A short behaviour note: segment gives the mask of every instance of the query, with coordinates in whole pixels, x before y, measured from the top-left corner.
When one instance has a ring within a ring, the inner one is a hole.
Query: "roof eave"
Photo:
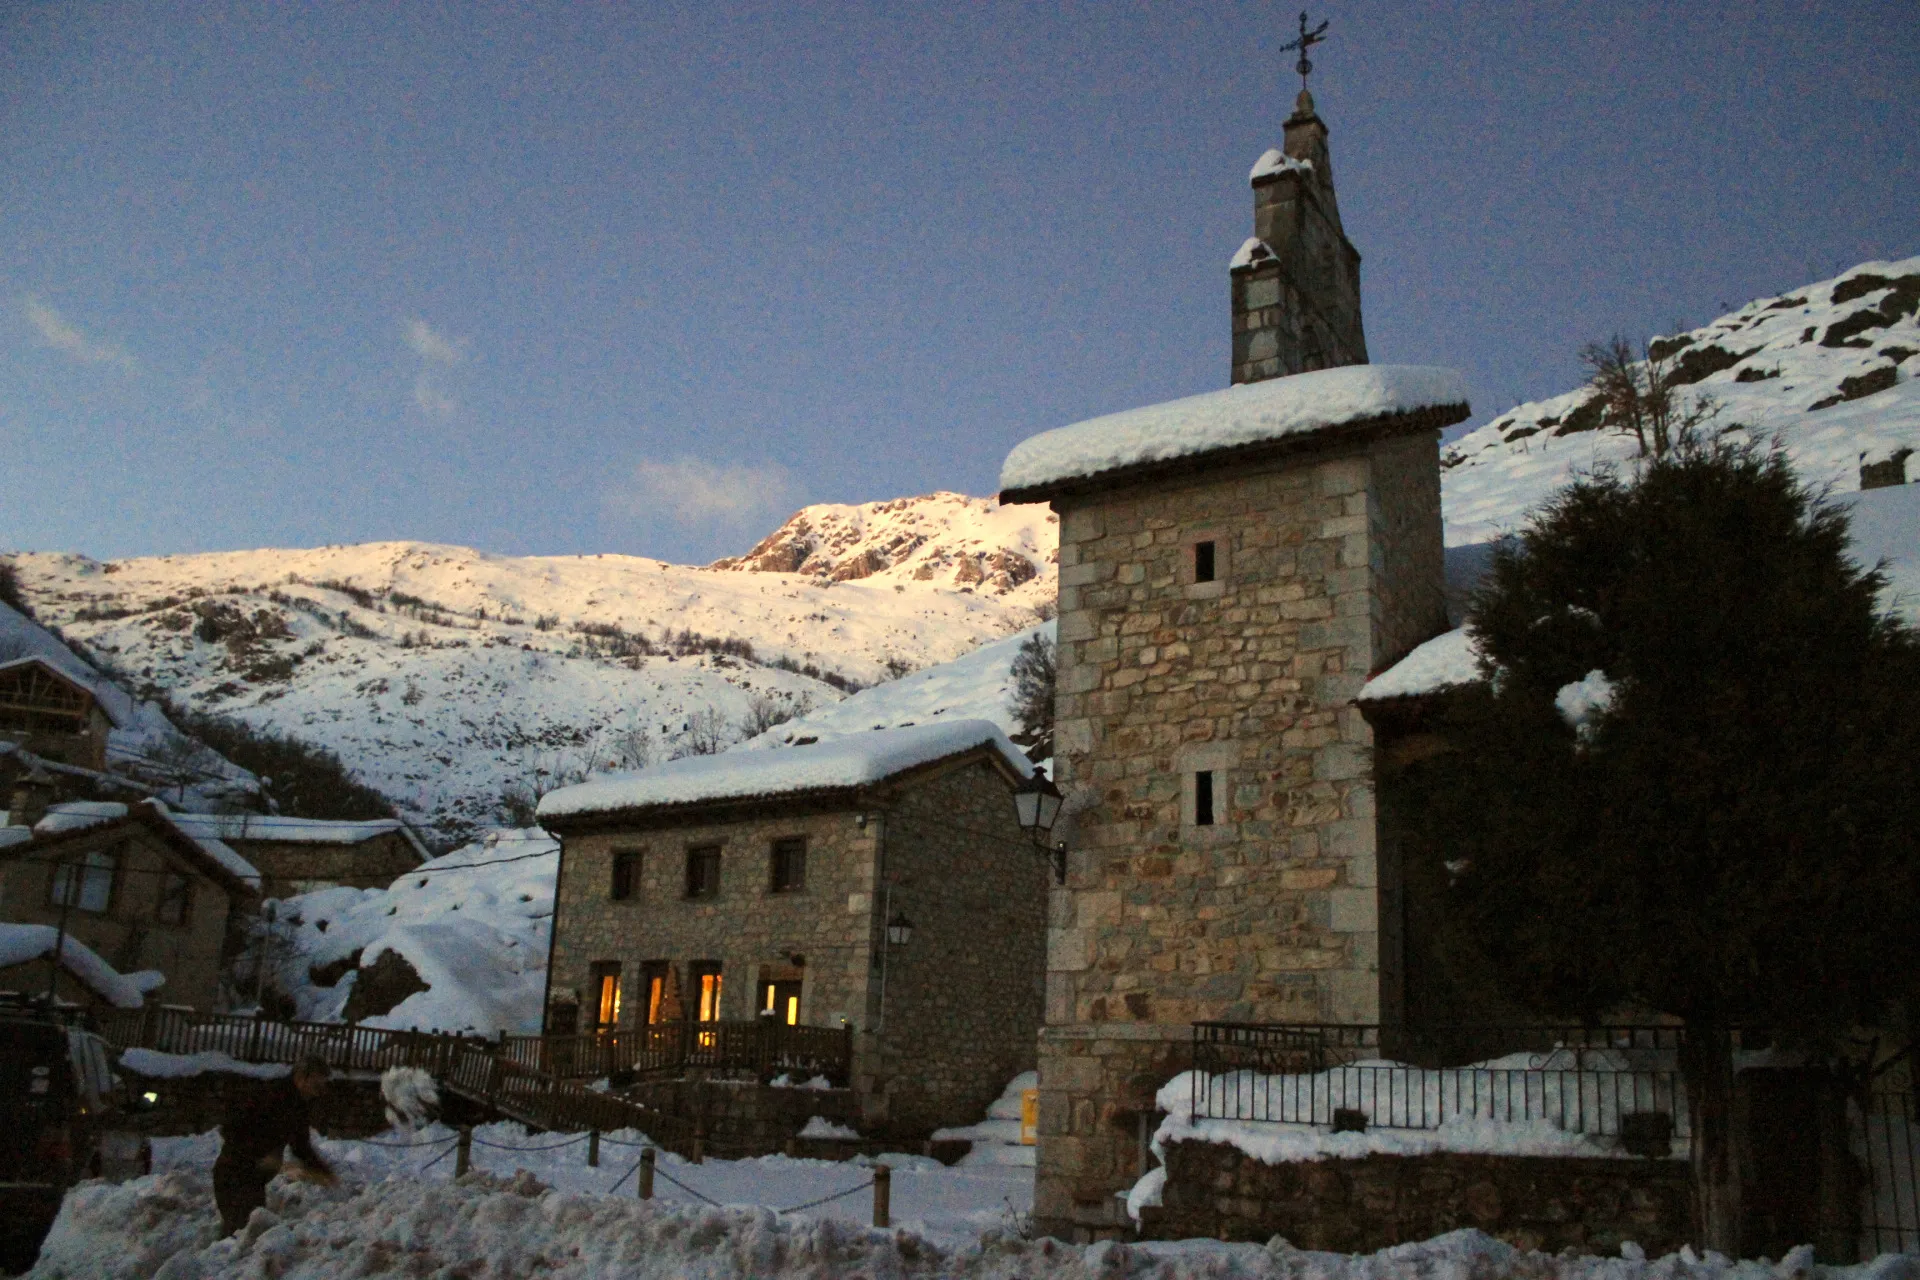
[[[997,500],[1006,505],[1050,501],[1136,485],[1152,480],[1200,474],[1216,470],[1262,463],[1333,447],[1348,447],[1390,437],[1442,429],[1465,420],[1472,411],[1465,401],[1360,419],[1261,441],[1118,467],[1097,473],[1001,490]]]

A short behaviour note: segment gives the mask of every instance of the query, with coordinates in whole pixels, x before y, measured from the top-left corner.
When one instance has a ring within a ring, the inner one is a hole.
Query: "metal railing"
[[[707,1022],[676,1022],[568,1036],[507,1036],[501,1044],[502,1056],[517,1064],[565,1078],[602,1078],[625,1072],[635,1079],[670,1076],[695,1068],[715,1073],[738,1072],[758,1075],[803,1074],[844,1082],[852,1066],[852,1029],[791,1025],[765,1018]]]
[[[1620,1137],[1628,1116],[1664,1114],[1673,1138],[1690,1138],[1684,1086],[1679,1069],[1680,1028],[1663,1026],[1573,1027],[1453,1027],[1396,1034],[1384,1050],[1378,1026],[1206,1022],[1193,1025],[1192,1117],[1198,1119],[1422,1130],[1473,1124],[1530,1127],[1589,1137]]]

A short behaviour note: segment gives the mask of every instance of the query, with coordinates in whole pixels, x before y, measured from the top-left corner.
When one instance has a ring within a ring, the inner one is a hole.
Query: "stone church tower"
[[[1352,702],[1368,676],[1444,629],[1438,431],[1468,415],[1463,383],[1451,370],[1367,365],[1356,253],[1341,230],[1324,127],[1303,91],[1279,147],[1254,167],[1255,234],[1232,259],[1233,387],[1046,432],[1019,445],[1002,468],[1002,501],[1050,501],[1061,523],[1056,773],[1067,799],[1068,880],[1051,895],[1035,1227],[1081,1239],[1126,1228],[1121,1194],[1139,1177],[1157,1089],[1188,1065],[1195,1021],[1378,1023],[1398,1016],[1381,964],[1396,943],[1380,909],[1369,728]]]

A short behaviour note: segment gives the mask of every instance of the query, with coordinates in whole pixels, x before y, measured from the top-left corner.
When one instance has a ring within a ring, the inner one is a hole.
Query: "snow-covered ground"
[[[1003,508],[988,500],[938,494],[864,506],[806,508],[750,557],[699,568],[631,556],[501,557],[457,547],[399,542],[300,550],[262,550],[98,562],[79,555],[47,553],[14,556],[23,592],[37,612],[137,686],[163,690],[175,700],[329,748],[412,819],[458,839],[503,820],[503,792],[533,798],[559,782],[740,741],[776,717],[837,702],[842,691],[818,675],[866,683],[953,658],[1032,622],[1055,594],[1056,528],[1044,507]]]
[[[71,1193],[31,1275],[39,1280],[337,1280],[368,1276],[457,1276],[469,1280],[612,1280],[734,1278],[964,1277],[979,1280],[1049,1277],[1061,1280],[1626,1280],[1912,1280],[1915,1260],[1891,1255],[1859,1267],[1819,1267],[1806,1247],[1773,1264],[1682,1253],[1651,1261],[1630,1244],[1615,1258],[1530,1254],[1472,1230],[1362,1256],[1299,1251],[1277,1238],[1264,1246],[1201,1241],[1073,1245],[1021,1235],[1031,1182],[1026,1170],[945,1169],[916,1156],[892,1157],[893,1228],[872,1229],[870,1191],[793,1214],[776,1209],[866,1182],[867,1166],[780,1158],[690,1165],[663,1154],[659,1168],[725,1206],[703,1204],[661,1176],[654,1201],[634,1195],[633,1149],[605,1144],[600,1170],[586,1167],[582,1144],[553,1149],[554,1137],[515,1138],[506,1125],[476,1131],[473,1173],[452,1181],[446,1130],[384,1135],[382,1140],[431,1142],[402,1150],[323,1141],[321,1150],[345,1176],[335,1189],[278,1178],[267,1207],[240,1236],[218,1241],[208,1171],[218,1143],[213,1135],[156,1142],[156,1174],[124,1184],[88,1183]]]
[[[1900,449],[1920,450],[1920,256],[1897,262],[1871,262],[1775,298],[1758,299],[1700,328],[1659,341],[1672,347],[1672,361],[1705,372],[1684,394],[1707,393],[1721,406],[1708,430],[1744,425],[1750,439],[1780,438],[1803,479],[1843,492],[1858,489],[1860,462],[1884,461]],[[1631,459],[1637,448],[1629,436],[1592,428],[1593,418],[1579,412],[1593,394],[1583,388],[1499,414],[1452,444],[1443,455],[1443,502],[1448,546],[1478,543],[1517,529],[1527,513],[1578,469]],[[1908,463],[1908,477],[1920,476],[1920,457]],[[1879,382],[1891,383],[1877,392],[1859,394]]]
[[[297,1019],[340,1021],[362,972],[390,950],[405,958],[429,989],[411,995],[389,1011],[360,1019],[372,1027],[538,1033],[558,858],[556,842],[544,832],[536,828],[496,832],[398,877],[388,889],[331,888],[269,904],[275,917],[266,934],[267,985],[292,998]]]

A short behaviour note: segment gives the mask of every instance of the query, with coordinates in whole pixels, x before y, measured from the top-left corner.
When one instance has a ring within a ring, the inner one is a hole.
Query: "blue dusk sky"
[[[1295,33],[1295,9],[1231,0],[1214,5],[6,4],[0,20],[0,546],[113,556],[407,538],[520,554],[622,551],[695,562],[742,549],[804,502],[876,500],[942,488],[989,494],[1008,447],[1050,426],[1226,384],[1229,257],[1250,230],[1249,166],[1279,135],[1299,83],[1278,46]],[[1349,235],[1362,253],[1367,340],[1375,362],[1446,363],[1467,373],[1478,420],[1579,381],[1578,347],[1617,330],[1643,337],[1874,259],[1920,253],[1920,28],[1912,3],[1582,3],[1334,5],[1313,78]]]

